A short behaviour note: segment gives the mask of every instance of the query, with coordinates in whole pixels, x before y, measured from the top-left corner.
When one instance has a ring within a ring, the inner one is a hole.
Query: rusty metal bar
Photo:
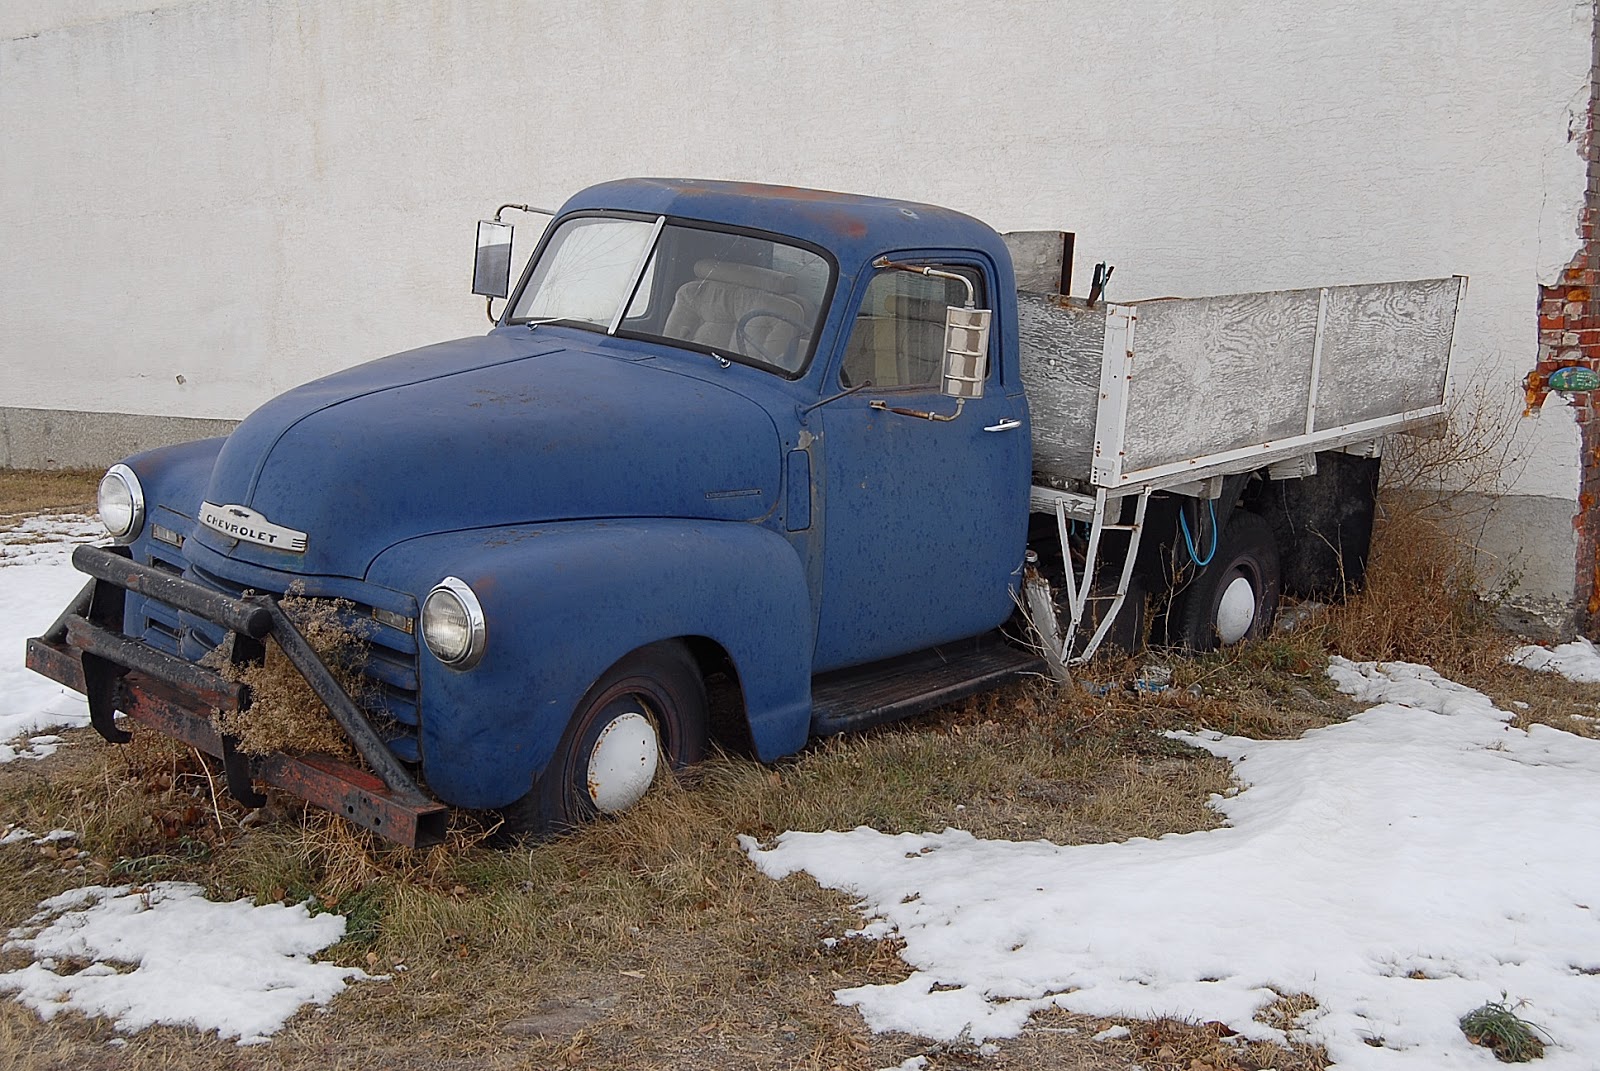
[[[226,680],[216,672],[111,632],[80,617],[72,616],[67,619],[67,643],[87,655],[94,656],[180,687],[193,695],[196,704],[208,710],[237,710],[243,702],[244,686]]]
[[[274,755],[249,759],[253,776],[307,802],[336,813],[403,846],[424,846],[442,841],[449,809],[436,801],[406,797],[386,787],[378,777],[327,757]],[[120,709],[131,718],[216,758],[223,757],[224,743],[211,722],[210,712],[195,709],[193,695],[182,688],[132,669],[118,683],[117,701]],[[27,643],[27,667],[81,693],[85,685],[79,652],[61,643],[35,638]]]
[[[443,842],[448,820],[448,808],[434,801],[409,799],[391,790],[381,780],[353,767],[322,756],[291,756],[276,753],[256,760],[256,777],[316,806],[322,807],[403,846],[421,847]]]
[[[68,619],[74,616],[87,617],[97,581],[91,579],[43,634],[42,638],[53,643],[63,642],[66,636]]]
[[[130,560],[107,549],[80,545],[73,551],[72,562],[77,569],[99,580],[190,612],[231,630],[256,639],[266,636],[273,626],[271,616],[260,604],[235,599],[188,580]]]
[[[63,641],[54,641],[41,637],[28,640],[26,652],[26,667],[82,694],[85,688],[79,655],[65,646]]]

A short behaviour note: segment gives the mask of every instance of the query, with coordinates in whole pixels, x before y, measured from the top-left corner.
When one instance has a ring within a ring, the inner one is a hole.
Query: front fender
[[[189,536],[216,459],[225,439],[213,438],[158,448],[127,458],[124,462],[137,474],[145,496],[147,511],[145,528],[135,546],[147,539],[152,523],[160,523],[184,535]]]
[[[135,560],[145,564],[156,558],[180,566],[188,559],[178,548],[152,541],[152,528],[158,524],[179,534],[186,540],[192,538],[196,516],[218,453],[226,439],[214,438],[158,448],[128,458],[124,461],[137,475],[145,498],[146,514],[143,529],[129,548]],[[143,596],[130,594],[125,597],[124,627],[132,636],[141,633],[147,601]]]
[[[738,669],[757,755],[768,761],[803,747],[809,728],[813,626],[803,566],[790,544],[774,533],[749,523],[660,519],[570,522],[497,528],[424,536],[390,547],[374,561],[367,581],[423,595],[447,574],[467,581],[483,605],[488,634],[484,657],[472,670],[456,671],[441,664],[421,645],[422,750],[429,787],[444,801],[473,808],[503,806],[524,795],[548,762],[573,711],[589,686],[623,655],[654,641],[682,636],[705,636],[725,647]]]

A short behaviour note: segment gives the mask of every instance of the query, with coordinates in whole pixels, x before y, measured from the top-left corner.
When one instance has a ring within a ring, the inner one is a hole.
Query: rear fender
[[[588,687],[625,654],[655,641],[682,636],[704,636],[721,645],[733,660],[743,689],[750,731],[758,756],[767,761],[802,748],[808,735],[813,625],[802,563],[785,539],[748,523],[648,519],[573,522],[487,529],[422,537],[391,547],[374,562],[367,580],[423,596],[444,576],[456,576],[470,585],[484,607],[488,636],[483,660],[467,671],[451,670],[423,650],[420,659],[423,763],[429,786],[441,799],[465,807],[501,807],[524,795],[550,758],[570,717]]]

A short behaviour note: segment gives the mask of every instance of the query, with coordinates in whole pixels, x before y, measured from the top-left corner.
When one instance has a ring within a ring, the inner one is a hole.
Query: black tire
[[[637,798],[615,807],[604,806],[607,789],[590,770],[602,737],[617,733],[627,734],[639,728],[636,718],[642,717],[651,727],[659,754],[653,777],[645,786],[664,775],[661,766],[675,772],[704,759],[707,749],[707,700],[703,679],[686,646],[670,640],[639,649],[621,660],[599,678],[580,701],[547,767],[526,796],[501,811],[505,832],[514,836],[546,837],[568,831],[605,813],[620,813]]]
[[[1279,549],[1271,527],[1260,515],[1236,510],[1223,532],[1213,560],[1197,574],[1181,597],[1173,641],[1192,650],[1203,651],[1263,635],[1271,628],[1281,592],[1281,570]]]

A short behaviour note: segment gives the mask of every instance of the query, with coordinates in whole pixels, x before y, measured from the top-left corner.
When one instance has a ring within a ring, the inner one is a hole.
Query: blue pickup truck
[[[100,510],[113,545],[79,548],[74,561],[91,578],[80,597],[27,650],[30,667],[87,694],[93,724],[110,741],[127,740],[118,711],[221,758],[235,796],[259,804],[259,784],[273,784],[407,845],[439,838],[447,806],[500,810],[511,828],[541,835],[635,804],[661,772],[697,762],[718,737],[769,761],[800,750],[810,737],[868,726],[1071,663],[1123,607],[1178,593],[1154,622],[1194,646],[1242,638],[1265,626],[1296,561],[1330,540],[1288,535],[1299,515],[1329,516],[1346,574],[1366,552],[1376,435],[1430,416],[1426,405],[1392,404],[1389,425],[1367,418],[1277,438],[1261,449],[1216,448],[1183,469],[1065,471],[1036,445],[1028,394],[1070,395],[1052,388],[1050,355],[1024,368],[1025,333],[1041,346],[1040,314],[1090,326],[1098,402],[1074,419],[1096,456],[1137,410],[1130,310],[1048,295],[1024,313],[1008,241],[977,219],[930,205],[789,188],[702,181],[626,180],[586,188],[557,211],[489,332],[352,366],[266,402],[226,437],[153,450],[116,464],[102,481]],[[277,643],[351,737],[359,765],[313,754],[246,755],[217,726],[215,712],[246,708],[250,690],[213,668],[218,654],[236,663],[258,659]],[[278,603],[289,590],[352,605],[369,643],[360,703],[341,687]],[[1025,622],[1064,606],[1071,624]]]

